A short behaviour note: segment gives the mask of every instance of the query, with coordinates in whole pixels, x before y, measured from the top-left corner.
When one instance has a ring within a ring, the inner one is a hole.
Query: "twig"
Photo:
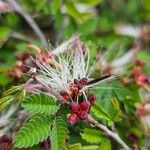
[[[112,74],[104,74],[104,75],[99,77],[99,78],[94,79],[88,82],[87,85],[93,84],[105,79],[109,78],[111,75]]]
[[[117,133],[114,132],[108,129],[105,125],[101,124],[89,115],[87,121],[87,122],[91,123],[91,124],[96,126],[100,128],[102,130],[109,136],[116,140],[125,150],[131,150],[122,140]]]
[[[52,88],[39,80],[35,77],[34,76],[34,80],[38,83],[42,85],[45,89],[45,90],[56,97],[61,103],[66,103],[64,104],[70,105],[70,102],[66,100],[58,93]]]
[[[28,13],[24,11],[22,7],[14,0],[8,0],[9,4],[15,9],[15,11],[19,13],[28,23],[37,35],[41,41],[44,47],[47,48],[48,48],[48,44],[46,39],[44,35],[36,23]]]
[[[16,32],[12,32],[10,36],[14,38],[19,39],[24,41],[31,42],[33,41],[33,39],[27,36],[22,34],[23,33]]]

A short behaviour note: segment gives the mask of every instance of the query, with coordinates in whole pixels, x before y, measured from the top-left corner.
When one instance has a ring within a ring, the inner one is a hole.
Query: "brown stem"
[[[95,79],[88,82],[87,85],[94,84],[102,80],[106,79],[112,75],[110,74],[106,74],[101,76],[100,77]]]
[[[120,138],[118,134],[108,129],[105,125],[101,124],[89,115],[87,121],[88,122],[93,125],[98,127],[102,130],[109,136],[111,137],[119,143],[124,149],[125,150],[132,150],[125,144],[127,143],[123,143],[125,142]]]

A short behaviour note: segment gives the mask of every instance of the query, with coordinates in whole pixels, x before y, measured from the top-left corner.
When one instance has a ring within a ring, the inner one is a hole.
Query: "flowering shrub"
[[[1,100],[1,109],[17,99],[29,117],[26,121],[22,119],[24,123],[21,127],[21,122],[13,129],[15,133],[15,137],[9,136],[11,137],[2,136],[1,139],[2,147],[5,149],[10,149],[10,147],[25,148],[32,147],[42,142],[47,149],[51,148],[54,150],[69,149],[71,150],[80,147],[87,147],[80,144],[71,145],[69,135],[71,131],[70,128],[78,125],[82,127],[82,123],[84,127],[80,132],[81,137],[88,142],[98,144],[93,146],[93,149],[111,149],[111,140],[115,141],[119,147],[126,149],[137,149],[137,143],[142,136],[133,131],[127,131],[121,135],[119,131],[125,120],[123,118],[134,109],[129,107],[130,103],[125,100],[127,100],[126,96],[130,96],[130,100],[133,98],[132,94],[126,88],[122,80],[123,76],[116,74],[105,74],[98,76],[94,75],[95,69],[95,63],[91,67],[90,60],[90,51],[88,47],[82,45],[78,37],[75,36],[62,44],[52,51],[48,52],[44,52],[36,48],[36,55],[25,57],[25,54],[17,58],[19,58],[24,65],[26,63],[25,59],[30,59],[28,66],[26,64],[26,68],[29,78],[27,82],[19,86],[15,86],[5,92],[5,96]],[[102,90],[107,93],[101,93],[101,96],[108,98],[99,102],[99,94]],[[112,89],[113,95],[108,96],[109,87]],[[141,107],[139,104],[138,109],[138,114],[142,113]],[[112,83],[117,85],[116,89],[110,86]],[[102,104],[104,102],[110,102],[106,105]],[[135,74],[135,70],[133,70],[133,74]],[[132,106],[133,108],[134,102]]]
[[[150,125],[150,104],[149,100],[150,84],[150,66],[149,44],[150,38],[148,6],[148,0],[141,1],[133,0],[115,0],[109,1],[97,0],[87,1],[83,0],[69,1],[53,0],[49,1],[45,0],[38,1],[34,0],[24,0],[20,1],[14,0],[1,0],[0,5],[0,97],[0,150],[36,150],[62,150],[66,149],[71,150],[126,150],[149,149]],[[75,34],[74,33],[82,36],[71,36]],[[62,40],[66,41],[59,45]]]

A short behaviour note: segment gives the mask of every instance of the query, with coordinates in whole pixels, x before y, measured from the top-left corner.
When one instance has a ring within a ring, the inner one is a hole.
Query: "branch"
[[[32,42],[33,40],[33,39],[27,36],[22,34],[23,33],[16,32],[12,32],[10,36],[14,38],[22,40],[28,42]]]
[[[34,78],[35,81],[43,86],[44,89],[45,87],[45,89],[49,94],[53,95],[62,103],[66,103],[67,105],[71,105],[69,104],[71,103],[66,100],[58,93],[51,87],[47,85],[43,82],[42,82],[35,77]]]
[[[28,13],[24,11],[22,7],[14,0],[8,0],[9,4],[14,8],[16,12],[18,12],[28,23],[37,35],[41,41],[44,47],[48,48],[48,44],[46,39],[44,35],[36,23]]]
[[[89,115],[87,121],[88,122],[93,125],[94,125],[98,127],[102,130],[109,136],[111,137],[119,143],[124,149],[125,150],[131,150],[123,141],[119,136],[118,134],[108,129],[105,125],[101,124]]]

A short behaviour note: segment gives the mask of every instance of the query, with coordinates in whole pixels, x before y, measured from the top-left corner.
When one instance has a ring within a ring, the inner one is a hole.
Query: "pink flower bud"
[[[87,111],[90,105],[90,102],[88,101],[83,101],[80,105],[80,110],[83,111]]]
[[[67,117],[69,123],[73,125],[74,124],[78,121],[78,117],[77,114],[69,114]]]
[[[79,109],[79,105],[77,103],[73,102],[72,102],[70,106],[73,113],[77,113]]]
[[[90,94],[88,97],[88,102],[89,100],[92,105],[95,101],[96,99],[96,97],[94,94]]]
[[[78,117],[83,120],[87,119],[88,117],[88,113],[85,111],[79,111],[78,113]]]

